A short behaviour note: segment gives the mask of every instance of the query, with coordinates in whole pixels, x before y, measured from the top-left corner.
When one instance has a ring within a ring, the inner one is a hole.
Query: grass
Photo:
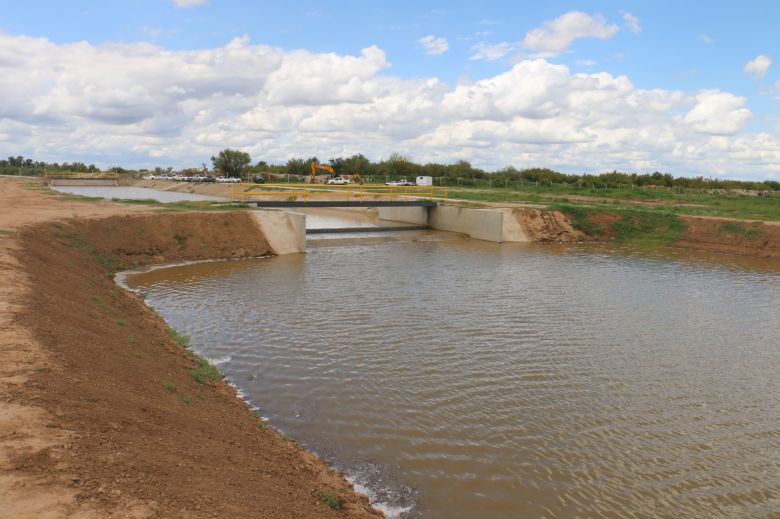
[[[188,236],[177,233],[174,233],[173,237],[174,239],[180,247],[183,247],[185,244]]]
[[[61,231],[63,232],[54,231],[54,236],[59,239],[67,246],[73,248],[80,249],[93,258],[105,269],[111,271],[118,267],[121,262],[117,257],[107,254],[99,254],[94,246],[89,241],[76,231]],[[63,227],[52,224],[54,226],[61,229]]]
[[[164,381],[164,383],[163,384],[165,389],[171,392],[175,392],[176,390],[176,385],[169,381]]]
[[[602,209],[589,208],[582,206],[566,204],[555,204],[550,208],[560,211],[570,217],[573,227],[592,237],[640,246],[650,247],[668,245],[680,239],[685,231],[687,225],[678,215],[673,213],[619,206]],[[594,220],[596,213],[614,214],[616,219],[607,226]]]
[[[742,237],[748,240],[752,240],[760,237],[764,234],[761,230],[757,229],[744,227],[744,226],[734,222],[726,222],[719,228],[720,232]]]
[[[14,230],[6,229],[0,229],[0,236],[11,236],[15,234],[15,232]]]
[[[95,197],[82,195],[66,194],[61,194],[60,196],[62,200],[70,201],[93,202],[105,201],[105,199],[101,197]]]
[[[179,333],[172,328],[168,328],[168,333],[174,340],[182,346],[188,346],[190,343],[190,338],[187,336]]]
[[[322,492],[322,499],[331,509],[336,510],[340,510],[343,505],[342,499],[332,490],[326,490]]]
[[[189,374],[194,378],[197,383],[202,385],[206,384],[208,380],[215,380],[213,381],[221,380],[223,376],[216,366],[215,366],[205,358],[195,355],[194,354],[194,359],[197,365],[197,367],[188,370]]]
[[[180,399],[183,403],[187,405],[191,405],[192,403],[192,398],[189,396],[185,394],[180,395]]]
[[[125,322],[123,319],[117,319],[116,322],[117,325],[121,326],[125,326],[126,323]]]
[[[574,186],[527,185],[515,188],[449,188],[449,198],[481,202],[519,202],[534,203],[546,205],[564,203],[587,206],[600,205],[610,205],[635,206],[639,204],[642,209],[692,216],[708,216],[763,220],[780,220],[780,195],[756,196],[733,194],[682,192],[666,189],[615,188],[603,189],[580,188]],[[579,201],[571,197],[586,196],[589,200]]]

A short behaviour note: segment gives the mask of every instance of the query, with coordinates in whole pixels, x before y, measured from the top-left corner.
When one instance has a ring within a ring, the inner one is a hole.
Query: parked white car
[[[408,180],[404,177],[399,180],[386,182],[386,184],[384,185],[391,186],[415,186],[415,183]]]
[[[334,177],[334,178],[327,179],[326,184],[338,185],[344,185],[351,184],[351,180],[343,177]]]
[[[148,174],[141,177],[145,180],[156,180],[158,179],[156,175],[152,174]]]

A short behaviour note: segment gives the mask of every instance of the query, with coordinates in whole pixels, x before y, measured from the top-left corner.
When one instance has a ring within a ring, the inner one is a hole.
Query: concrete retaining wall
[[[378,215],[379,219],[412,224],[417,225],[429,225],[428,211],[436,208],[416,207],[378,207]]]
[[[478,209],[449,206],[439,206],[431,208],[411,207],[379,208],[379,219],[422,225],[426,224],[433,229],[467,234],[472,238],[496,242],[512,241],[517,242],[525,242],[529,240],[518,221],[513,216],[511,209]]]
[[[304,214],[281,211],[259,210],[250,212],[276,255],[305,252],[306,246],[306,219]]]
[[[430,210],[429,226],[434,229],[463,233],[467,234],[473,238],[489,241],[498,242],[503,241],[503,211],[499,209],[473,209],[456,207],[440,206]]]

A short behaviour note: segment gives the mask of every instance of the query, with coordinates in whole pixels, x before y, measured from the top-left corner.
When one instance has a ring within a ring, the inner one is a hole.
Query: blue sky
[[[780,12],[780,2],[655,2],[596,0],[588,2],[419,2],[399,1],[391,3],[341,2],[318,3],[244,2],[233,0],[209,0],[198,5],[178,6],[174,0],[119,0],[79,2],[3,2],[0,11],[0,32],[10,36],[41,37],[58,46],[84,41],[95,47],[121,42],[129,44],[152,43],[162,51],[212,50],[225,47],[235,37],[248,36],[250,46],[268,45],[287,51],[302,48],[312,54],[334,53],[339,56],[359,56],[364,48],[375,46],[383,51],[386,63],[373,76],[409,80],[434,78],[451,88],[501,76],[523,61],[542,58],[550,65],[566,65],[571,75],[607,73],[612,77],[626,76],[635,89],[677,91],[694,98],[697,92],[717,90],[745,99],[741,107],[750,111],[736,131],[710,131],[711,136],[768,134],[773,140],[778,136],[780,93],[780,66],[770,60],[780,57],[780,40],[775,34]],[[575,37],[565,47],[548,53],[522,44],[528,34],[573,11],[601,24],[605,35]],[[474,59],[480,45],[503,50],[499,59]],[[746,64],[762,55],[771,61],[750,74],[744,70]],[[430,54],[420,40],[428,35],[440,53]],[[691,107],[690,102],[668,111],[683,116]],[[414,156],[432,157],[438,154],[412,151]],[[300,81],[307,81],[306,70],[300,70]],[[288,143],[289,135],[279,139]]]

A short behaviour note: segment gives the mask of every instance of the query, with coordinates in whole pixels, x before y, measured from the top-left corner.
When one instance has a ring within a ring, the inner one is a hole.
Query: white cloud
[[[695,95],[695,105],[684,117],[684,122],[691,125],[698,132],[715,135],[733,135],[741,131],[752,115],[750,111],[745,107],[746,99],[729,93],[716,90],[707,90]]]
[[[634,15],[627,11],[623,11],[622,15],[625,25],[635,34],[639,34],[642,30],[642,28],[639,19]]]
[[[780,175],[780,134],[746,132],[745,127],[751,115],[744,98],[722,91],[688,92],[637,88],[628,77],[604,73],[574,73],[567,67],[538,59],[521,61],[502,73],[452,87],[437,78],[402,79],[383,73],[391,66],[383,50],[372,46],[352,55],[279,49],[237,38],[219,48],[172,52],[150,44],[59,44],[40,38],[0,34],[0,156],[20,154],[42,160],[95,162],[103,166],[118,165],[142,167],[198,165],[224,146],[244,149],[256,160],[283,161],[294,156],[332,157],[361,152],[376,160],[397,151],[423,161],[467,160],[483,168],[543,166],[573,171],[593,171],[619,169],[672,171],[677,174],[741,173],[752,176]]]
[[[772,63],[772,59],[768,56],[761,54],[754,59],[746,63],[743,68],[743,71],[757,79],[760,79],[764,77],[768,69]]]
[[[596,66],[597,62],[593,60],[575,60],[578,65],[589,67]]]
[[[416,41],[417,43],[424,47],[426,54],[431,55],[441,55],[449,49],[448,41],[442,37],[436,37],[432,35],[428,35]]]
[[[191,7],[201,5],[205,5],[209,0],[173,0],[175,5],[178,7]]]
[[[494,61],[503,57],[511,51],[514,47],[513,45],[507,42],[503,42],[496,44],[489,44],[482,42],[472,45],[472,50],[476,52],[469,57],[469,60],[481,60]]]
[[[714,39],[710,36],[706,34],[702,34],[701,33],[700,38],[705,44],[710,44],[714,43]]]
[[[575,40],[581,38],[591,38],[608,39],[618,32],[619,28],[614,24],[608,24],[602,16],[598,15],[594,16],[578,11],[570,11],[551,21],[544,22],[542,26],[532,30],[527,33],[521,43],[521,47],[539,52],[544,55],[556,55],[568,49]]]

